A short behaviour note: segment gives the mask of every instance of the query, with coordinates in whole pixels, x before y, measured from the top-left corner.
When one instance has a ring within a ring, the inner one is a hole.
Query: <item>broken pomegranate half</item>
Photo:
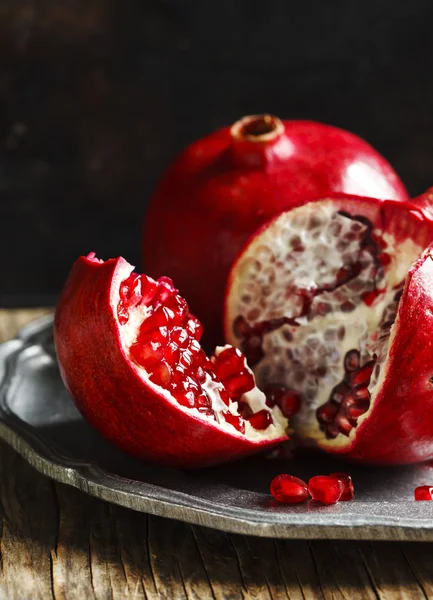
[[[241,352],[231,346],[218,347],[211,357],[207,357],[199,344],[203,326],[189,311],[186,301],[180,296],[168,277],[160,277],[157,281],[133,271],[133,267],[122,258],[100,261],[93,253],[76,261],[63,289],[56,311],[54,330],[56,350],[63,380],[81,412],[97,430],[120,448],[140,458],[178,467],[201,467],[236,459],[276,444],[285,439],[288,422],[276,401],[269,407],[265,395],[256,387],[254,377]]]
[[[429,249],[416,261],[433,239],[433,224],[422,211],[409,204],[341,196],[316,200],[282,214],[260,229],[243,249],[232,269],[227,287],[225,325],[227,341],[241,348],[254,372],[260,389],[277,384],[300,395],[301,407],[291,423],[300,439],[331,452],[369,463],[409,463],[433,457],[433,254]]]

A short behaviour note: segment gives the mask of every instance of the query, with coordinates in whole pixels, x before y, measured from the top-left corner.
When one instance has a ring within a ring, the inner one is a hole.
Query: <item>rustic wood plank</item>
[[[333,541],[272,540],[229,534],[143,514],[105,503],[73,488],[53,482],[39,474],[11,449],[0,443],[0,599],[110,600],[175,598],[228,600],[240,598],[306,600],[385,600],[433,598],[433,544],[411,543],[404,544]],[[0,337],[2,341],[14,335],[20,326],[51,309],[0,311]]]

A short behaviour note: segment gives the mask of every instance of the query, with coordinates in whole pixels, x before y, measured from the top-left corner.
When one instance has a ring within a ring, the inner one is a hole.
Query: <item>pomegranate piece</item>
[[[169,277],[161,277],[156,281],[146,276],[133,273],[133,267],[121,258],[101,261],[93,254],[76,260],[63,290],[56,310],[54,330],[56,351],[63,381],[84,417],[104,436],[121,449],[139,458],[174,467],[193,468],[216,464],[246,456],[275,446],[286,439],[287,419],[276,409],[267,408],[265,395],[256,387],[254,377],[241,352],[231,347],[219,348],[211,358],[207,357],[199,341],[202,331],[201,323],[189,312],[188,306]]]
[[[273,479],[270,485],[270,491],[272,495],[278,502],[290,504],[300,503],[306,500],[309,496],[307,485],[303,480],[288,474],[281,474]]]
[[[246,117],[195,142],[181,153],[163,175],[152,197],[146,213],[143,236],[143,260],[153,278],[164,272],[172,276],[188,300],[192,312],[198,316],[205,326],[207,345],[213,346],[222,339],[221,330],[224,291],[229,270],[239,251],[257,228],[282,211],[304,203],[306,198],[327,197],[331,192],[354,194],[407,201],[409,197],[402,183],[388,162],[366,142],[352,133],[327,125],[310,121],[283,121],[272,115],[255,115]],[[304,246],[299,238],[292,241],[292,252],[302,255]]]
[[[418,486],[414,491],[414,497],[415,501],[429,501],[433,500],[433,486],[423,485],[425,486]]]
[[[433,402],[433,374],[429,352],[433,328],[433,247],[428,247],[433,237],[433,207],[429,218],[423,199],[417,199],[417,206],[407,203],[332,194],[325,199],[318,198],[282,213],[257,230],[241,251],[232,268],[226,289],[225,310],[225,334],[227,342],[241,350],[254,373],[258,387],[266,392],[268,407],[278,403],[267,388],[277,385],[300,396],[300,405],[291,424],[299,441],[357,461],[376,464],[404,464],[433,458],[433,420],[424,418]]]
[[[342,497],[345,488],[344,484],[340,479],[330,476],[318,475],[310,479],[308,483],[308,491],[312,498],[312,499],[328,505],[337,503]]]
[[[354,488],[351,476],[345,473],[337,472],[338,473],[333,473],[329,476],[337,479],[342,482],[344,487],[343,492],[340,498],[341,501],[348,501],[354,499]]]

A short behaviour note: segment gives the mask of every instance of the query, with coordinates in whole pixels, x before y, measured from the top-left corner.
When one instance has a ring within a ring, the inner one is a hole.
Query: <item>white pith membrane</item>
[[[118,319],[123,349],[125,353],[133,362],[140,376],[148,386],[183,411],[205,421],[212,423],[228,433],[256,442],[277,439],[285,436],[288,428],[288,420],[277,406],[270,408],[266,405],[266,397],[255,385],[252,389],[244,393],[237,399],[230,399],[229,406],[221,399],[219,391],[225,389],[223,384],[217,377],[211,378],[205,367],[206,379],[201,385],[201,389],[210,399],[213,415],[209,415],[200,411],[195,407],[184,406],[178,402],[169,389],[152,381],[152,370],[148,370],[131,355],[131,347],[137,343],[137,337],[141,326],[152,314],[153,310],[152,305],[147,305],[140,301],[127,308],[127,321]],[[248,420],[240,416],[238,401],[247,406],[253,414],[266,410],[272,417],[272,422],[264,429],[255,429]],[[241,432],[233,425],[225,420],[224,413],[229,413],[241,418],[245,426],[245,433]],[[231,346],[227,345],[223,347],[217,347],[210,360],[211,364],[215,361],[216,357]],[[254,376],[243,358],[243,368]],[[120,291],[115,303],[120,307]],[[125,278],[120,287],[127,282],[129,278]],[[152,341],[152,335],[148,333],[148,338]],[[152,279],[141,275],[153,283]],[[177,363],[171,365],[174,369]]]
[[[394,237],[378,229],[372,230],[368,220],[340,211],[335,202],[327,199],[299,207],[283,214],[256,236],[246,248],[232,270],[226,308],[226,339],[242,350],[255,374],[258,387],[263,390],[270,382],[300,393],[302,401],[301,409],[290,422],[301,437],[316,440],[325,445],[344,446],[350,442],[356,428],[367,415],[385,376],[387,354],[401,290],[410,265],[421,255],[422,248],[409,239],[395,243]],[[331,403],[342,423],[345,416],[338,391],[342,387],[353,396],[362,408],[344,430],[318,420],[318,409]],[[364,385],[347,387],[346,382],[360,372],[369,374]],[[357,367],[348,371],[348,358],[357,355]]]

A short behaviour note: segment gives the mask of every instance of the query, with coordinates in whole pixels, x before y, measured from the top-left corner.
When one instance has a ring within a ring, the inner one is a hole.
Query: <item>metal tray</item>
[[[74,486],[91,495],[136,510],[231,532],[278,538],[296,538],[433,540],[433,502],[413,502],[413,490],[417,485],[433,483],[433,465],[427,464],[394,468],[368,468],[347,464],[321,454],[305,451],[296,453],[292,459],[276,460],[261,456],[216,468],[190,472],[157,467],[137,461],[118,451],[102,439],[80,416],[62,383],[57,366],[52,335],[52,316],[37,321],[24,328],[17,338],[0,346],[0,436],[40,472],[58,481]],[[337,471],[350,471],[355,484],[356,500],[323,507],[312,501],[296,506],[280,505],[272,499],[268,492],[270,480],[279,473],[287,472],[306,479],[315,474],[325,474]]]

